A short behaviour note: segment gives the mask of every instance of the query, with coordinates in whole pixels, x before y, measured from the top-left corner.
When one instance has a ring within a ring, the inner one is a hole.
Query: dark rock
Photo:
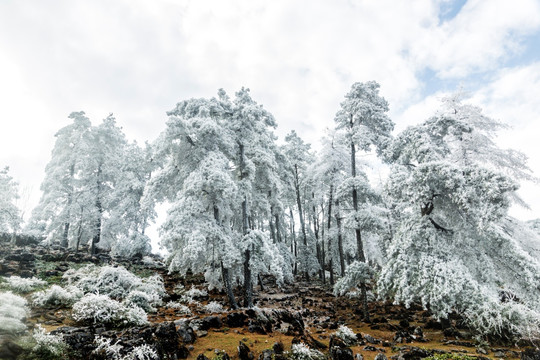
[[[179,347],[179,336],[176,329],[174,322],[165,322],[158,325],[154,332],[155,343],[158,351],[162,356],[164,355],[168,358],[186,358],[189,353],[188,349],[183,345]]]
[[[196,339],[196,335],[194,331],[186,322],[182,322],[177,328],[177,332],[180,339],[184,344],[192,344],[194,343]]]
[[[348,347],[342,339],[336,336],[333,335],[330,337],[329,348],[337,347],[342,348],[346,348]]]
[[[197,360],[211,360],[202,353],[198,355],[196,359]]]
[[[368,345],[369,346],[365,346],[363,349],[363,350],[370,351],[377,351],[377,350],[374,346]]]
[[[527,348],[521,352],[520,359],[523,360],[540,360],[540,350],[532,348]]]
[[[15,360],[24,350],[23,348],[11,340],[12,339],[2,338],[4,339],[0,339],[0,359],[11,360]]]
[[[88,327],[72,327],[64,326],[50,332],[54,335],[63,335],[64,342],[72,349],[83,353],[91,351],[94,347],[93,345],[94,335],[92,329]]]
[[[381,340],[375,338],[368,334],[367,333],[364,337],[365,341],[371,344],[377,344],[381,343]]]
[[[388,360],[385,354],[381,353],[379,353],[375,356],[374,360]]]
[[[425,349],[423,349],[416,347],[407,346],[399,349],[400,350],[399,354],[391,357],[392,359],[399,360],[411,360],[422,359],[433,355],[433,353]]]
[[[487,349],[482,347],[478,347],[476,350],[477,353],[479,354],[486,355],[488,354],[488,350]]]
[[[441,330],[442,328],[442,327],[441,323],[433,319],[429,319],[424,326],[425,329]]]
[[[410,325],[408,320],[407,319],[403,319],[399,321],[399,325],[401,328],[406,330],[409,329]]]
[[[332,360],[354,360],[353,353],[351,349],[347,347],[343,348],[335,346],[336,347],[331,347],[330,351],[330,355]]]
[[[237,348],[238,352],[238,356],[240,360],[253,360],[254,358],[254,356],[247,345],[241,341],[240,341],[238,346]]]
[[[258,360],[275,360],[276,356],[276,355],[273,350],[269,349],[264,349],[260,355],[259,354]]]
[[[221,319],[217,316],[208,316],[202,319],[192,321],[191,324],[194,330],[199,330],[206,331],[213,328],[220,328],[222,325]]]
[[[248,323],[248,331],[254,333],[263,334],[263,335],[267,333],[265,329],[263,328],[259,322],[255,321],[250,319]]]
[[[445,337],[451,337],[458,338],[462,337],[461,333],[454,327],[446,327],[448,328],[444,328],[443,333]]]
[[[282,342],[275,342],[272,347],[273,352],[276,354],[283,354],[284,352],[284,346]]]
[[[239,312],[228,313],[224,320],[225,324],[229,327],[243,327],[248,317],[245,313]]]

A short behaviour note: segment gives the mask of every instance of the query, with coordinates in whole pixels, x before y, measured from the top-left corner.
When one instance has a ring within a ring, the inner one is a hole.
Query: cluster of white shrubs
[[[97,267],[93,265],[89,265],[77,270],[68,270],[63,277],[69,284],[78,288],[85,294],[99,294],[101,297],[89,297],[95,301],[107,298],[110,301],[117,300],[111,303],[127,309],[132,308],[141,309],[143,313],[156,311],[156,306],[162,305],[162,298],[166,293],[162,278],[157,274],[144,279],[140,278],[127,270],[123,267],[115,267],[109,266]],[[84,308],[89,309],[88,299],[86,298]],[[124,314],[130,314],[130,312],[123,311]]]
[[[344,342],[346,346],[352,346],[356,344],[357,343],[357,339],[356,335],[353,331],[353,330],[348,327],[344,325],[340,325],[334,335],[340,339]]]
[[[30,278],[24,278],[17,276],[12,276],[8,277],[4,277],[3,279],[6,283],[7,287],[11,290],[20,293],[25,294],[35,290],[38,288],[43,286],[47,284],[47,282],[43,280],[34,277]]]
[[[143,325],[148,323],[147,316],[144,310],[137,306],[130,307],[113,299],[106,295],[91,294],[87,294],[73,305],[72,314],[74,320],[79,321],[90,322],[94,324],[130,325]]]
[[[290,355],[289,353],[289,358],[293,360],[325,360],[326,358],[324,354],[319,351],[314,349],[310,349],[305,343],[292,344]]]
[[[112,339],[101,337],[96,337],[94,342],[97,346],[93,353],[97,354],[104,355],[109,359],[116,360],[155,360],[159,359],[158,353],[151,347],[149,345],[145,344],[134,347],[132,350],[122,355],[122,352],[124,352],[124,347],[118,342],[112,343]]]
[[[27,302],[23,297],[16,295],[9,291],[0,293],[0,334],[19,334],[26,331],[26,326],[23,322],[28,313]]]
[[[83,292],[75,286],[71,286],[63,287],[56,285],[52,285],[51,287],[45,290],[37,292],[33,295],[33,300],[32,305],[38,307],[55,306],[63,306],[67,307],[71,306],[83,296]]]

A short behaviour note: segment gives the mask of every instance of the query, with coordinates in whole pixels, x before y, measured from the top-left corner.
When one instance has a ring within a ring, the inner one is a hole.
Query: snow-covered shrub
[[[112,339],[101,337],[95,337],[94,342],[97,346],[93,352],[94,354],[103,355],[108,359],[117,360],[155,360],[159,359],[158,352],[150,346],[146,344],[140,345],[135,347],[128,352],[126,352],[124,347],[118,342],[112,343]]]
[[[340,339],[344,342],[346,346],[352,346],[356,344],[357,342],[357,338],[355,333],[348,327],[344,325],[340,325],[334,335]]]
[[[178,302],[175,302],[171,301],[167,303],[166,306],[173,309],[176,309],[177,313],[184,315],[191,315],[192,313],[189,307]]]
[[[128,258],[139,256],[137,257],[141,257],[150,254],[152,249],[150,243],[150,238],[143,234],[137,232],[133,232],[127,236],[120,237],[115,243],[112,247],[111,254],[115,256],[120,256]]]
[[[72,316],[77,321],[90,322],[94,324],[102,323],[116,325],[143,325],[148,323],[146,312],[137,306],[130,308],[106,295],[88,294],[73,305]]]
[[[0,334],[6,333],[7,334],[18,334],[26,331],[26,326],[23,321],[26,317],[28,312],[27,305],[27,301],[23,298],[10,292],[2,292],[0,295]]]
[[[152,306],[154,300],[151,294],[139,290],[135,290],[130,292],[124,300],[123,304],[129,307],[136,306],[140,307],[142,309],[147,312],[152,312],[156,311],[156,308]]]
[[[121,266],[117,267],[108,266],[98,267],[91,265],[77,270],[68,270],[63,277],[66,281],[82,290],[85,294],[90,293],[106,295],[117,300],[122,300],[127,298],[130,293],[138,291],[145,293],[144,299],[140,296],[132,295],[130,299],[134,300],[137,296],[140,301],[148,303],[142,306],[152,310],[156,306],[161,305],[161,299],[166,293],[162,279],[158,274],[142,279]]]
[[[192,285],[191,289],[185,292],[185,295],[192,298],[203,298],[207,296],[209,296],[208,295],[207,291],[203,290],[201,290],[193,286]]]
[[[358,286],[359,284],[368,282],[372,279],[374,272],[372,268],[368,264],[359,261],[355,261],[346,268],[345,275],[337,281],[334,287],[334,293],[337,295],[343,295],[353,288]]]
[[[295,360],[323,360],[326,358],[324,354],[319,351],[314,349],[310,349],[305,343],[292,344],[290,355],[289,358]]]
[[[35,290],[38,288],[47,284],[47,282],[43,280],[39,279],[35,277],[29,278],[24,278],[17,276],[11,276],[9,277],[4,277],[5,282],[7,287],[11,290],[20,293],[25,294]]]
[[[67,307],[71,306],[83,296],[82,291],[76,287],[72,286],[63,287],[56,285],[52,285],[51,287],[45,290],[33,294],[33,306],[41,307],[50,306],[63,306]]]
[[[205,305],[203,306],[203,310],[207,313],[221,313],[225,312],[225,310],[223,306],[219,303],[214,301],[212,301]]]
[[[62,336],[58,335],[54,335],[47,333],[44,328],[39,324],[34,330],[32,336],[36,344],[32,349],[32,355],[37,358],[41,359],[60,358],[66,349],[66,344],[64,341]]]

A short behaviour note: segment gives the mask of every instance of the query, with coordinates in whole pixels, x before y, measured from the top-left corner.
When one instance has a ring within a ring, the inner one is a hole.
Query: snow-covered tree
[[[539,331],[540,315],[536,305],[540,299],[538,284],[540,280],[540,263],[523,249],[517,236],[520,236],[519,226],[507,216],[509,206],[516,197],[519,178],[532,178],[521,155],[516,152],[499,149],[493,142],[493,131],[500,125],[481,113],[479,108],[461,103],[460,96],[443,100],[443,109],[437,114],[421,124],[405,129],[388,149],[387,157],[394,165],[386,187],[400,217],[388,250],[388,261],[384,266],[378,282],[379,293],[407,305],[418,301],[441,319],[453,311],[463,314],[471,327],[481,334],[497,334],[502,336],[527,335],[528,331]]]
[[[184,273],[189,269],[195,272],[207,272],[206,276],[213,287],[217,285],[215,273],[221,274],[223,284],[228,294],[231,307],[237,307],[232,288],[231,269],[239,266],[241,260],[238,245],[234,240],[234,234],[229,224],[234,214],[233,208],[237,201],[237,187],[229,159],[232,153],[230,134],[223,125],[224,118],[230,104],[224,92],[220,92],[220,99],[192,99],[181,102],[170,112],[166,130],[161,134],[155,144],[154,158],[159,159],[161,167],[154,172],[145,193],[145,203],[154,199],[158,201],[168,200],[171,205],[161,229],[162,243],[172,254],[171,270],[177,270]]]
[[[42,196],[38,205],[33,212],[30,224],[34,229],[41,229],[47,237],[48,241],[58,240],[63,247],[68,247],[70,239],[74,239],[77,235],[73,228],[77,223],[82,230],[82,224],[86,207],[86,194],[79,192],[80,184],[80,178],[79,174],[86,165],[87,158],[90,146],[90,132],[91,124],[84,112],[73,112],[69,116],[73,123],[60,129],[55,135],[56,139],[50,160],[45,169],[45,177],[41,185]]]
[[[346,133],[345,142],[350,149],[351,167],[351,177],[345,182],[344,186],[351,190],[353,210],[354,227],[357,246],[357,256],[359,261],[366,262],[361,232],[363,223],[365,218],[371,218],[368,209],[360,207],[359,202],[364,201],[370,196],[370,187],[366,177],[359,174],[356,164],[356,150],[370,152],[373,146],[380,155],[390,141],[390,135],[394,125],[386,114],[389,109],[387,101],[379,95],[379,84],[373,80],[365,83],[357,83],[353,84],[350,92],[345,95],[345,100],[341,104],[341,108],[336,115],[335,120],[338,129],[343,129]],[[367,298],[365,284],[361,284],[361,288],[364,308],[364,317],[368,319]]]
[[[289,176],[291,184],[294,190],[297,211],[300,224],[300,233],[301,239],[300,250],[297,254],[297,261],[301,271],[309,282],[310,275],[317,271],[319,267],[312,251],[313,247],[308,245],[308,228],[306,225],[306,219],[310,209],[306,209],[307,204],[305,199],[307,196],[312,197],[312,191],[306,189],[308,184],[307,177],[307,169],[312,157],[309,151],[311,146],[303,141],[293,129],[285,138],[284,152],[288,160]]]
[[[18,185],[9,174],[9,168],[6,167],[0,171],[0,232],[8,233],[13,233],[19,230],[20,225],[22,221],[19,210],[16,205],[15,202],[18,197]]]

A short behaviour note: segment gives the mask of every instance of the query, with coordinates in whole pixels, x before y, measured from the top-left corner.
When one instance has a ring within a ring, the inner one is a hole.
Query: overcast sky
[[[278,123],[277,134],[282,137],[293,128],[308,142],[317,143],[325,127],[333,127],[333,118],[344,95],[355,81],[377,80],[381,85],[381,94],[389,101],[396,131],[424,120],[431,115],[445,92],[454,91],[461,85],[487,114],[512,126],[512,130],[501,133],[498,140],[502,146],[520,150],[529,156],[529,166],[540,176],[539,138],[540,132],[540,0],[478,0],[460,1],[428,0],[300,0],[243,1],[101,0],[0,0],[0,166],[9,166],[11,175],[19,181],[23,197],[20,203],[27,214],[40,198],[39,189],[58,129],[70,123],[67,117],[72,111],[85,111],[96,125],[112,111],[130,140],[153,141],[165,127],[166,113],[180,100],[192,97],[212,97],[220,87],[232,94],[243,86],[250,88],[254,98],[274,114]],[[540,217],[540,186],[524,183],[521,193],[532,209],[512,209],[512,215],[524,220]]]

